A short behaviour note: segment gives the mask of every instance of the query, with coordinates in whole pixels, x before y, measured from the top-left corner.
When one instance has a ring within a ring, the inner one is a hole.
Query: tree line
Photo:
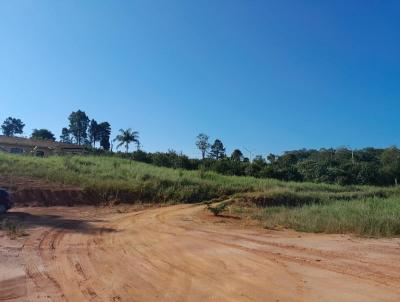
[[[64,143],[75,144],[86,147],[96,149],[98,143],[101,150],[108,151],[112,148],[110,137],[111,135],[111,126],[107,121],[99,122],[94,119],[90,119],[84,111],[78,110],[71,113],[68,117],[68,126],[62,128],[59,142]],[[120,146],[124,146],[127,153],[129,150],[129,146],[131,143],[135,143],[138,149],[140,145],[139,138],[139,133],[130,129],[120,129],[118,134],[113,141],[118,143],[116,146],[117,150]],[[14,136],[22,134],[25,125],[20,118],[8,117],[1,126],[2,131],[4,136]],[[57,141],[55,136],[49,129],[33,129],[30,139]]]
[[[265,156],[258,155],[252,160],[244,156],[239,149],[235,149],[231,154],[216,158],[213,153],[206,153],[204,159],[195,159],[174,151],[149,153],[139,150],[132,153],[123,155],[134,160],[166,167],[193,170],[213,171],[224,175],[251,176],[258,178],[272,178],[287,181],[328,183],[344,185],[396,185],[400,179],[400,150],[396,147],[384,148],[386,149],[367,148],[356,150],[344,148],[312,150],[305,149],[285,152],[281,155],[270,154]]]
[[[63,128],[60,141],[66,143],[74,143],[86,146],[89,152],[93,154],[103,154],[122,157],[159,166],[180,169],[208,171],[213,171],[226,175],[251,176],[259,178],[272,178],[289,181],[307,181],[312,182],[335,183],[343,185],[396,185],[400,179],[400,150],[395,146],[387,148],[366,148],[358,150],[352,150],[348,148],[335,148],[314,150],[307,149],[288,151],[280,155],[270,154],[264,156],[258,155],[251,159],[245,157],[240,149],[234,149],[230,155],[226,155],[226,149],[221,139],[216,139],[211,143],[208,135],[202,133],[197,136],[195,143],[200,153],[201,159],[190,158],[186,155],[172,150],[165,152],[146,152],[140,149],[139,133],[130,129],[120,129],[118,134],[112,141],[117,143],[117,149],[124,146],[125,152],[113,153],[110,137],[112,128],[108,122],[98,122],[88,117],[85,112],[79,110],[70,114],[68,118],[69,125]],[[24,123],[19,119],[8,117],[1,126],[4,135],[13,136],[23,133]],[[56,140],[54,134],[46,129],[34,129],[30,137],[36,139]],[[129,147],[132,143],[136,145],[136,151],[130,152]]]

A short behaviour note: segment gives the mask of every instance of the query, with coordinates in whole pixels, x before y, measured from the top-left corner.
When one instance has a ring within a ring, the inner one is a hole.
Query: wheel
[[[7,208],[4,206],[6,205],[0,204],[0,214],[5,214],[7,212]]]

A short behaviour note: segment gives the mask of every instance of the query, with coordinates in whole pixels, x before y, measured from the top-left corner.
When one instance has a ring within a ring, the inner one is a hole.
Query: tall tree
[[[67,143],[72,143],[72,141],[69,129],[65,127],[63,129],[62,127],[62,132],[60,138],[60,142]]]
[[[90,122],[88,129],[89,140],[90,144],[94,147],[96,146],[96,142],[100,140],[100,133],[99,124],[93,118]]]
[[[79,110],[71,113],[69,117],[69,130],[72,136],[74,137],[75,141],[78,145],[82,145],[86,141],[87,137],[87,130],[89,125],[89,121],[90,121],[88,117],[84,111]]]
[[[225,157],[225,149],[223,144],[221,140],[218,139],[217,138],[211,146],[210,155],[211,158],[218,160],[224,157]]]
[[[99,124],[98,123],[99,134],[100,146],[105,150],[109,150],[110,148],[110,143],[111,127],[109,123],[107,122],[103,122]]]
[[[384,150],[384,151],[381,155],[381,168],[383,176],[389,180],[389,183],[396,184],[397,186],[400,175],[400,150],[396,147],[391,147]]]
[[[46,129],[34,129],[31,135],[32,140],[33,139],[44,140],[49,140],[54,141],[56,140],[54,134],[50,131]]]
[[[209,140],[209,136],[203,133],[200,133],[197,137],[196,145],[201,152],[202,159],[204,159],[207,153],[210,148],[210,145],[208,141]]]
[[[134,143],[136,143],[138,149],[140,144],[139,139],[139,133],[136,131],[132,131],[132,129],[130,128],[125,130],[121,129],[120,128],[119,133],[114,140],[114,141],[118,141],[120,143],[117,146],[117,148],[122,147],[120,146],[125,145],[126,153],[128,153],[129,149],[129,144]]]
[[[25,125],[21,120],[16,118],[10,117],[8,117],[3,123],[1,127],[2,129],[3,134],[7,136],[14,136],[17,134],[21,134],[23,133],[23,129]]]
[[[231,157],[231,159],[234,161],[242,161],[243,159],[243,153],[240,151],[242,150],[236,149],[232,152]]]

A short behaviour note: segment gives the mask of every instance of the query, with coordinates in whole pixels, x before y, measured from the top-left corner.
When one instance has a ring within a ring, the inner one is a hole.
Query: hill
[[[346,186],[325,184],[288,182],[270,179],[261,179],[250,177],[226,176],[201,170],[193,171],[165,168],[120,158],[103,156],[72,156],[64,157],[58,156],[43,158],[22,156],[0,153],[1,185],[11,188],[24,204],[29,204],[30,195],[38,204],[53,205],[55,200],[69,204],[95,204],[120,202],[129,203],[142,202],[173,203],[192,203],[214,200],[229,200],[231,205],[229,210],[246,214],[263,222],[267,227],[284,226],[308,231],[347,232],[355,232],[360,234],[387,235],[400,234],[399,220],[400,213],[398,198],[399,190],[393,187],[353,186]],[[35,185],[28,189],[22,180],[26,179]],[[343,227],[343,217],[354,222],[354,224],[348,223]],[[369,229],[362,229],[361,225],[370,224]],[[329,227],[325,227],[324,219],[329,222]],[[44,188],[47,193],[36,193]],[[381,206],[389,201],[390,205],[386,207]],[[316,219],[319,223],[310,223]],[[61,197],[53,192],[60,192]],[[385,223],[386,227],[378,226]]]

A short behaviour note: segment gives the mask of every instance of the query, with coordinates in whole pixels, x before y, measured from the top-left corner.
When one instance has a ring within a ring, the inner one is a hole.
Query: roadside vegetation
[[[189,171],[181,169],[169,169],[115,157],[87,156],[56,156],[45,158],[22,156],[0,153],[0,168],[3,174],[28,177],[77,186],[85,190],[109,195],[124,202],[133,202],[137,200],[164,202],[200,202],[241,193],[255,193],[263,203],[272,203],[281,202],[290,204],[298,200],[302,203],[312,203],[324,198],[337,199],[351,199],[375,196],[389,196],[395,193],[396,189],[366,186],[345,186],[326,184],[287,182],[271,179],[263,179],[250,177],[226,176],[208,171]]]
[[[295,207],[282,206],[262,207],[258,207],[253,204],[245,204],[237,202],[232,205],[230,210],[235,214],[243,218],[247,217],[261,221],[265,228],[272,229],[278,229],[287,228],[305,232],[340,233],[350,233],[370,237],[391,237],[400,235],[400,196],[396,195],[388,198],[383,198],[373,197],[353,200],[349,201],[345,200],[340,200],[326,201],[319,203],[313,203]]]
[[[261,221],[268,228],[291,228],[302,231],[336,233],[352,233],[369,236],[399,236],[400,190],[397,186],[400,178],[400,150],[394,146],[384,149],[369,148],[354,150],[348,147],[314,150],[305,149],[285,152],[281,155],[253,156],[246,157],[241,150],[235,148],[229,156],[221,139],[210,140],[209,136],[203,133],[199,134],[194,142],[201,156],[199,160],[174,151],[149,153],[140,149],[139,132],[129,129],[120,129],[115,139],[111,139],[111,126],[107,121],[99,122],[89,118],[84,111],[78,110],[68,115],[68,125],[62,129],[59,141],[84,146],[88,156],[57,156],[41,158],[0,153],[0,170],[2,175],[31,178],[75,186],[97,201],[105,203],[114,202],[132,203],[136,202],[187,203],[214,201],[223,202],[218,205],[207,204],[207,209],[217,216],[224,213],[227,209]],[[4,136],[22,135],[25,125],[20,119],[8,117],[1,126]],[[55,141],[55,135],[48,129],[34,129],[30,138]],[[136,150],[129,153],[131,144],[136,145]],[[117,152],[113,151],[112,141],[116,143]],[[126,152],[120,152],[117,148],[122,148]],[[223,201],[230,199],[229,205]]]
[[[111,126],[107,121],[99,122],[88,116],[84,111],[78,110],[71,113],[68,117],[68,123],[61,131],[59,142],[84,146],[88,154],[115,157],[121,157],[162,167],[187,170],[210,171],[225,175],[247,176],[288,181],[324,183],[347,185],[375,185],[382,186],[397,185],[400,178],[400,150],[395,146],[384,148],[373,148],[353,149],[348,146],[344,146],[335,148],[307,149],[288,151],[280,155],[272,154],[254,154],[249,150],[243,152],[239,149],[235,149],[230,153],[226,152],[226,147],[220,138],[211,139],[206,133],[200,133],[194,142],[199,151],[200,158],[189,158],[187,155],[170,150],[166,152],[144,152],[141,147],[139,132],[131,129],[120,129],[115,138],[111,138]],[[5,136],[15,136],[23,134],[25,124],[18,118],[8,117],[0,127]],[[49,129],[34,129],[31,135],[32,139],[53,141],[57,138]],[[131,144],[137,147],[135,151],[129,153]]]
[[[165,168],[116,157],[98,156],[78,156],[41,158],[0,153],[0,168],[3,174],[12,177],[25,177],[76,186],[94,194],[127,203],[133,203],[139,201],[174,203],[187,202],[225,201],[230,200],[229,204],[221,203],[221,207],[214,205],[207,206],[217,216],[228,210],[237,215],[260,220],[266,228],[290,228],[301,231],[335,233],[353,233],[366,236],[400,236],[400,190],[396,187],[348,186],[302,182],[287,182],[271,179],[263,179],[251,177],[227,176],[208,171],[193,171]],[[10,232],[18,233],[18,228],[11,227]]]

